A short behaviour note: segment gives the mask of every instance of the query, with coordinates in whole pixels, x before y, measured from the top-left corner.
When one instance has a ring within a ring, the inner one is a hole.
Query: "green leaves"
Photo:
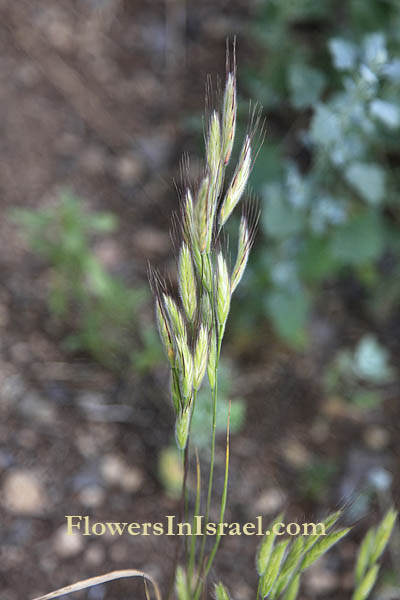
[[[298,109],[303,109],[315,104],[319,99],[325,85],[326,78],[321,72],[305,64],[299,64],[295,63],[290,66],[288,74],[288,86],[290,90],[292,105]]]
[[[350,185],[369,203],[372,205],[377,205],[384,199],[385,193],[385,172],[382,167],[376,164],[368,163],[354,162],[345,170],[345,176]]]
[[[355,216],[342,227],[336,230],[332,235],[330,243],[330,249],[333,257],[345,265],[361,265],[377,259],[381,256],[385,246],[385,232],[382,220],[379,214],[371,211]]]

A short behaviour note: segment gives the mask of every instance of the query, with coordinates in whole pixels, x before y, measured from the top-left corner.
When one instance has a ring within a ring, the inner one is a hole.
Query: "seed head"
[[[217,317],[220,328],[224,327],[229,312],[231,292],[230,287],[230,282],[226,262],[222,254],[220,252],[217,257],[217,262],[216,285],[217,289],[216,300],[216,309]]]
[[[179,259],[179,284],[183,307],[189,322],[192,322],[196,311],[197,302],[196,285],[193,263],[189,249],[185,242],[183,243],[181,249]]]
[[[225,223],[238,203],[244,191],[250,173],[251,165],[251,140],[248,134],[243,145],[239,161],[221,207],[219,218],[219,223],[222,228]]]
[[[208,344],[209,338],[206,327],[202,324],[200,328],[195,348],[194,357],[194,370],[193,387],[196,391],[200,388],[205,372],[207,366],[208,350]]]
[[[226,166],[229,162],[234,142],[236,122],[236,112],[237,108],[236,101],[236,81],[234,73],[229,73],[227,79],[224,95],[223,103],[222,126],[222,150],[223,164]]]

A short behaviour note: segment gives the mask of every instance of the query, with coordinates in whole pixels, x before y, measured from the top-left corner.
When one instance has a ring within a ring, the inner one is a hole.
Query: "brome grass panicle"
[[[256,219],[250,219],[251,211],[243,216],[239,228],[239,245],[236,263],[232,273],[228,269],[229,261],[220,247],[219,238],[222,228],[243,196],[252,166],[252,143],[256,129],[253,125],[246,137],[231,181],[224,194],[225,173],[232,155],[235,137],[237,104],[236,93],[236,72],[235,57],[230,66],[228,53],[226,83],[220,108],[212,109],[206,128],[205,160],[203,176],[196,192],[187,189],[183,196],[180,228],[181,234],[178,263],[178,279],[180,294],[180,302],[175,301],[163,283],[155,289],[158,326],[171,368],[171,394],[176,415],[175,436],[179,450],[186,450],[190,434],[190,425],[196,401],[196,395],[207,372],[211,390],[212,413],[211,454],[205,519],[207,523],[210,508],[213,484],[217,404],[218,396],[218,368],[222,342],[230,307],[232,294],[239,283],[245,269],[253,240]],[[205,543],[204,539],[197,557],[199,566],[194,577],[196,543],[191,543],[187,581],[188,598],[198,599],[202,589],[203,581],[211,567],[212,561],[219,543],[218,539],[208,560],[204,563]],[[226,473],[223,495],[225,501],[221,505],[221,519],[224,513],[228,478]]]
[[[221,231],[243,195],[252,166],[252,143],[259,120],[253,111],[250,130],[245,138],[234,174],[224,194],[225,171],[232,155],[236,125],[236,64],[230,65],[227,53],[227,75],[221,110],[213,110],[207,128],[205,168],[202,180],[196,194],[189,189],[184,193],[178,229],[182,238],[179,242],[178,271],[180,303],[174,299],[165,283],[155,271],[150,271],[150,279],[155,298],[156,318],[160,335],[170,367],[171,396],[175,414],[175,436],[177,447],[182,451],[185,473],[183,479],[182,499],[187,507],[186,483],[191,422],[196,406],[196,396],[207,371],[211,392],[212,414],[211,453],[204,521],[208,523],[213,489],[218,391],[218,368],[222,343],[232,296],[244,273],[254,238],[258,215],[251,206],[244,209],[239,228],[237,258],[231,274],[228,268],[228,261],[218,242]],[[273,526],[282,522],[283,513],[273,521],[259,548],[256,564],[259,580],[256,598],[272,600],[297,600],[302,574],[349,532],[349,528],[333,529],[341,515],[339,511],[324,519],[322,530],[311,535],[277,541]],[[379,561],[388,543],[397,519],[397,512],[390,508],[378,527],[371,529],[362,542],[355,570],[355,589],[351,600],[366,600],[375,584],[379,571]],[[195,534],[187,546],[187,569],[174,563],[173,578],[177,600],[199,600],[203,593],[222,535],[218,533],[209,554],[205,556],[205,535],[198,550]],[[161,594],[154,580],[145,573],[131,568],[112,572],[73,584],[36,599],[48,600],[105,582],[126,577],[140,577],[152,584],[156,600],[161,600]],[[229,414],[226,435],[225,468],[218,523],[223,523],[226,508],[229,466]],[[199,459],[196,451],[197,478],[194,516],[201,514],[201,475]],[[221,582],[214,586],[215,600],[229,600],[229,593]]]

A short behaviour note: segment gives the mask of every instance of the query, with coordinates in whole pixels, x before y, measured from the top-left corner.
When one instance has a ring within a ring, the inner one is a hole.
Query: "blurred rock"
[[[55,421],[56,415],[55,407],[43,398],[41,398],[36,392],[32,391],[23,396],[18,405],[18,409],[21,415],[27,417],[31,420],[47,424],[51,424]]]
[[[138,231],[136,232],[133,240],[135,249],[144,255],[147,256],[163,255],[167,253],[170,247],[171,242],[170,237],[167,233],[161,231],[155,228],[149,227],[143,227]]]
[[[364,433],[364,440],[368,448],[375,450],[383,450],[387,447],[390,442],[390,435],[388,431],[382,427],[373,425],[367,428]]]
[[[85,148],[80,154],[79,161],[83,169],[87,172],[92,175],[96,175],[104,173],[106,169],[107,159],[106,155],[103,149],[99,146],[90,146]]]
[[[120,457],[116,455],[106,455],[103,459],[100,466],[100,470],[105,482],[109,485],[118,485],[128,492],[134,492],[141,488],[143,480],[143,475],[141,471],[135,467],[126,465]]]
[[[117,158],[114,166],[116,174],[120,181],[125,185],[130,185],[137,182],[144,173],[144,164],[140,157],[132,153],[128,153]]]
[[[282,506],[285,500],[285,495],[277,488],[270,488],[262,493],[262,494],[257,500],[254,505],[254,508],[257,514],[264,514],[268,515],[277,512]]]
[[[17,514],[26,515],[32,515],[43,514],[47,506],[47,502],[43,488],[39,481],[39,477],[30,471],[22,470],[13,470],[6,477],[3,486],[3,504],[7,510]]]
[[[85,552],[84,557],[85,562],[91,566],[98,566],[104,562],[105,558],[105,551],[103,545],[98,542],[94,542],[96,543],[91,543]]]
[[[295,439],[285,439],[281,446],[283,454],[287,462],[292,466],[296,468],[300,468],[306,466],[310,461],[310,455],[307,449],[302,443]]]
[[[75,532],[72,534],[68,534],[67,523],[58,528],[53,538],[53,546],[54,550],[60,557],[65,558],[74,556],[80,553],[83,549],[85,543],[83,537],[80,532]]]
[[[104,501],[105,495],[104,491],[100,486],[94,485],[88,485],[82,489],[79,495],[79,500],[85,507],[89,507],[94,508],[100,506]]]
[[[309,570],[305,572],[304,579],[306,590],[311,594],[321,594],[321,595],[330,593],[338,587],[338,578],[336,574],[328,569],[324,566],[319,564],[314,564]]]

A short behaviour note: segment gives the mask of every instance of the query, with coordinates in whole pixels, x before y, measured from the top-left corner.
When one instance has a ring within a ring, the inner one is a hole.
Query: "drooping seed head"
[[[181,249],[179,259],[179,286],[184,310],[189,322],[192,322],[196,311],[197,303],[196,283],[192,259],[188,246],[183,242]]]
[[[176,338],[180,337],[186,339],[187,336],[186,332],[186,328],[184,318],[176,303],[171,296],[167,294],[163,294],[163,298],[164,302],[171,325],[173,333]]]
[[[175,355],[174,350],[172,333],[170,324],[167,319],[165,314],[165,310],[161,303],[161,301],[157,296],[156,301],[156,314],[159,333],[169,361],[172,367],[175,362]]]
[[[209,338],[207,330],[203,323],[200,327],[198,336],[195,348],[194,357],[194,368],[193,387],[196,391],[200,388],[205,372],[207,365],[208,352],[208,348]]]
[[[189,432],[191,416],[191,406],[188,406],[179,414],[176,420],[175,429],[175,437],[178,449],[183,450],[185,449],[187,443]]]
[[[178,337],[176,341],[177,351],[177,366],[180,376],[180,388],[181,394],[186,404],[190,399],[192,394],[194,370],[193,357],[188,345],[186,339],[182,337]]]
[[[215,388],[216,382],[216,375],[217,353],[217,341],[216,336],[215,329],[212,330],[210,342],[208,359],[207,366],[207,373],[210,386],[212,390]]]
[[[234,73],[229,73],[227,79],[224,95],[223,103],[222,124],[222,151],[223,163],[226,167],[230,159],[234,141],[236,124],[236,112],[237,108],[236,99],[236,81]]]
[[[220,328],[224,327],[229,312],[231,295],[229,274],[228,273],[227,265],[222,253],[219,253],[217,257],[216,287],[217,288],[216,299],[216,312],[218,321]]]
[[[240,222],[239,232],[238,251],[236,262],[233,271],[231,281],[231,293],[233,294],[242,277],[247,264],[252,242],[251,236],[248,227],[246,218],[243,215]]]
[[[251,140],[249,135],[247,135],[242,149],[238,164],[222,204],[219,217],[219,222],[220,226],[223,226],[240,200],[246,186],[249,176],[251,168]]]

